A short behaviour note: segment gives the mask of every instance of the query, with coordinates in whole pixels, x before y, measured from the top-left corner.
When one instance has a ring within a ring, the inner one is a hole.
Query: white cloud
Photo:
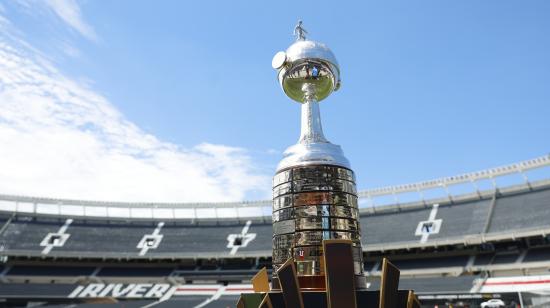
[[[258,170],[245,149],[205,143],[189,149],[163,141],[145,132],[129,121],[104,97],[88,87],[68,78],[56,69],[52,63],[10,31],[6,23],[0,29],[0,193],[84,199],[138,201],[231,201],[242,200],[252,193],[268,196],[270,188],[270,177]]]
[[[97,41],[97,36],[93,28],[88,24],[84,20],[82,16],[80,8],[78,4],[75,0],[47,0],[46,3],[48,7],[52,9],[54,13],[68,25],[77,31],[85,37],[93,41]]]
[[[58,45],[62,52],[66,55],[72,58],[76,58],[80,57],[81,53],[79,49],[75,47],[66,41],[60,41]]]

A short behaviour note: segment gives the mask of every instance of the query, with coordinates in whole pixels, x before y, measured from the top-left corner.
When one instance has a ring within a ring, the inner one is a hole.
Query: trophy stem
[[[309,99],[304,102],[301,107],[301,133],[299,143],[303,144],[320,143],[329,143],[325,137],[323,133],[321,121],[320,111],[319,107],[318,102],[313,99]]]

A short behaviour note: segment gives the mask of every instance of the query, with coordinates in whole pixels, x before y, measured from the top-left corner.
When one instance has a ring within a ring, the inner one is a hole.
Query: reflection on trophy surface
[[[293,100],[301,103],[301,133],[298,143],[288,148],[285,152],[273,180],[273,264],[275,272],[288,258],[293,258],[296,265],[300,289],[325,290],[322,241],[326,239],[344,239],[353,241],[354,264],[357,289],[367,288],[363,274],[362,255],[355,176],[340,147],[329,142],[323,134],[320,115],[319,102],[338,90],[341,84],[339,66],[333,53],[326,45],[307,39],[301,20],[294,30],[296,41],[285,51],[277,52],[272,61],[272,67],[277,70],[279,83],[286,95]],[[278,278],[273,277],[273,289],[279,289]]]

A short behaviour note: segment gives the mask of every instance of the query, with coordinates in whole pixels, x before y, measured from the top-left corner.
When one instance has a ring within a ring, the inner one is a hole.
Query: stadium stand
[[[496,204],[491,221],[488,233],[492,233],[503,232],[509,230],[532,229],[547,228],[550,220],[550,209],[548,200],[550,200],[550,190],[542,190],[538,191],[531,191],[525,192],[515,195],[497,199]]]
[[[158,220],[120,221],[95,218],[85,219],[76,219],[67,224],[67,218],[18,213],[4,227],[0,240],[5,255],[81,257],[116,258],[132,257],[139,258],[141,249],[137,247],[144,236],[151,235],[160,223],[164,223],[158,234],[163,236],[159,241],[158,246],[149,248],[146,253],[146,258],[181,257],[195,257],[199,255],[214,257],[230,255],[228,234],[241,235],[246,222],[219,225],[215,224],[191,224],[187,221],[162,222]],[[549,229],[550,211],[548,204],[550,197],[550,185],[537,187],[534,191],[514,193],[499,194],[494,205],[493,216],[488,216],[492,200],[480,200],[439,203],[434,219],[441,220],[440,227],[437,233],[431,233],[423,244],[420,236],[415,233],[420,223],[427,221],[434,208],[429,206],[419,208],[402,206],[400,211],[385,211],[382,207],[374,213],[362,213],[361,220],[363,243],[366,251],[390,250],[394,247],[415,247],[462,243],[472,236],[478,236],[479,243],[483,242],[481,235],[500,235],[506,232],[514,232],[514,238],[521,237],[524,231],[527,237],[535,230],[538,235],[544,234],[543,230]],[[255,238],[246,245],[240,246],[235,256],[270,256],[272,228],[270,223],[250,224],[247,234],[254,234]],[[50,234],[60,234],[58,230],[66,224],[66,229],[61,233],[70,235],[62,246],[54,246],[48,253],[43,252],[46,244],[42,242]],[[494,256],[494,263],[510,262],[518,258],[517,251],[515,256],[501,254]],[[483,232],[488,221],[490,225],[489,232]]]
[[[529,249],[527,253],[527,254],[523,260],[523,262],[535,262],[546,261],[550,260],[550,247],[545,247],[543,248],[539,248]]]
[[[36,251],[41,251],[44,249],[40,245],[45,236],[50,233],[56,233],[62,224],[59,223],[59,219],[53,218],[43,218],[39,220],[31,216],[22,216],[16,215],[7,226],[2,234],[1,241],[5,251],[27,251],[31,252]]]
[[[102,277],[164,277],[168,276],[173,272],[174,268],[172,267],[102,267],[97,274],[97,276]]]
[[[365,245],[370,246],[368,245],[419,241],[419,237],[413,232],[421,221],[427,221],[432,210],[430,207],[422,208],[404,209],[398,212],[386,213],[380,210],[373,214],[365,216],[361,218],[361,226],[363,226],[362,238],[365,238]],[[430,235],[430,240],[443,239],[454,237],[462,237],[474,234],[479,234],[483,231],[484,223],[487,219],[487,215],[490,204],[490,200],[475,201],[458,203],[452,203],[439,207],[436,218],[446,222],[452,222],[442,224],[439,233]],[[392,221],[393,227],[388,229],[388,221]]]
[[[390,261],[401,270],[418,269],[440,268],[451,267],[465,267],[468,260],[468,256],[452,256],[448,257],[432,257],[416,259],[409,259],[403,260],[395,259]]]
[[[154,307],[174,307],[180,305],[197,305],[212,297],[220,286],[246,283],[262,266],[271,270],[272,227],[269,201],[215,204],[133,204],[38,198],[0,195],[0,299],[9,297],[8,293],[37,298],[40,288],[56,293],[89,292],[75,289],[80,285],[96,285],[107,295],[111,289],[123,294],[158,285],[160,289],[175,285],[174,294],[188,294],[165,301]],[[377,288],[381,259],[387,257],[402,270],[402,287],[415,289],[419,293],[470,293],[480,289],[489,277],[543,275],[550,274],[550,180],[538,180],[512,185],[454,195],[447,195],[429,200],[360,207],[360,218],[365,270],[373,289]],[[364,200],[374,196],[432,188],[443,183],[467,182],[479,178],[484,179],[528,168],[530,161],[509,167],[391,188],[376,189],[359,193]],[[233,306],[236,296],[222,292],[223,296],[204,307]],[[215,214],[202,217],[190,213],[207,212],[216,207]],[[199,289],[183,290],[181,285],[196,285]],[[550,162],[548,156],[537,162],[545,166]],[[200,286],[206,283],[216,284],[201,291]],[[226,217],[221,214],[231,210],[236,216]],[[236,292],[247,290],[235,287]],[[247,216],[247,209],[254,213]]]
[[[48,277],[57,276],[86,276],[90,275],[94,272],[95,268],[94,267],[76,266],[33,266],[18,265],[10,268],[6,275],[13,276],[50,276]]]
[[[413,278],[404,278],[399,281],[400,288],[407,289],[413,289],[419,293],[449,293],[447,292],[456,293],[456,292],[463,293],[467,293],[472,289],[474,282],[479,276],[471,275],[473,276],[445,277],[435,277]],[[379,288],[380,279],[372,279],[369,287],[375,289]]]

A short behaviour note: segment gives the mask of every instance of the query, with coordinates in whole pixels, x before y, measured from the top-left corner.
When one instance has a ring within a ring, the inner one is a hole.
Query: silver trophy
[[[298,143],[288,148],[284,153],[284,157],[278,166],[273,182],[273,265],[275,270],[289,258],[294,258],[301,289],[323,290],[325,281],[322,260],[323,252],[322,241],[326,239],[347,239],[353,242],[357,289],[365,288],[366,284],[363,274],[362,254],[358,216],[357,195],[354,174],[340,147],[329,142],[323,134],[320,115],[319,102],[338,90],[341,83],[338,63],[334,55],[326,45],[306,39],[306,33],[300,20],[294,31],[297,40],[285,51],[277,52],[272,61],[272,67],[278,71],[278,81],[286,95],[301,104],[301,132]],[[272,288],[278,289],[278,279],[274,276]]]

